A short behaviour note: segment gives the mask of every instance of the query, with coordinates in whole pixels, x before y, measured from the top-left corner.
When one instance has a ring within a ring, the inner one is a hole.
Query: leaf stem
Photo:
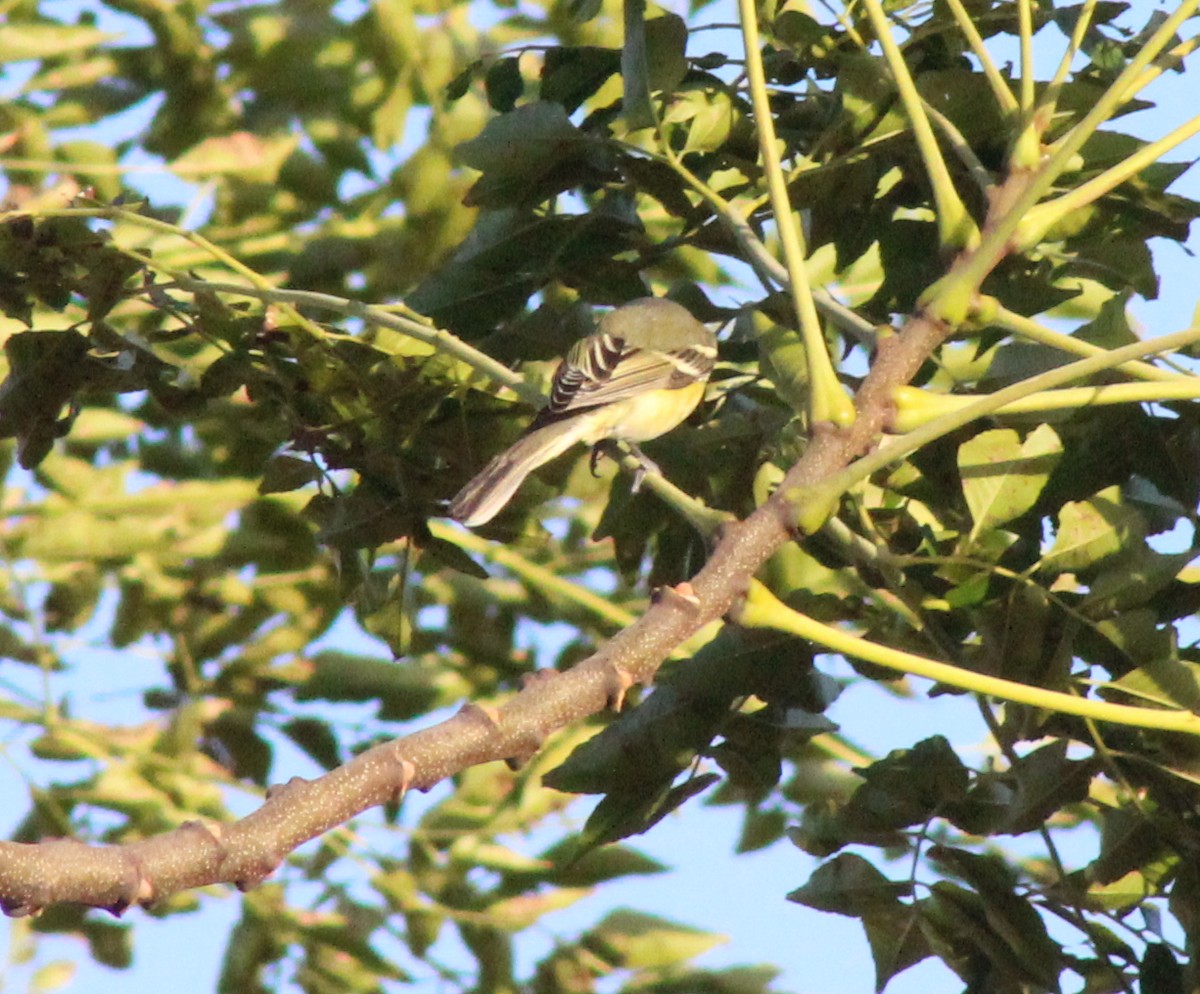
[[[1080,338],[1054,331],[1041,323],[1012,311],[998,303],[995,310],[989,312],[989,323],[1012,332],[1028,340],[1083,357],[1106,355],[1110,350]],[[1130,361],[1112,368],[1117,371],[1149,381],[1160,381],[1177,380],[1183,377],[1192,378],[1186,374],[1163,369],[1142,361]]]
[[[1020,46],[1020,104],[1022,112],[1028,115],[1033,111],[1035,99],[1035,73],[1032,47],[1033,27],[1030,0],[1018,0],[1018,26]]]
[[[1002,76],[991,55],[971,16],[966,10],[961,0],[945,0],[973,55],[978,59],[998,105],[1005,116],[1014,117],[1020,108],[1011,90],[1007,80]]]
[[[1163,157],[1168,152],[1200,133],[1200,114],[1160,138],[1145,145],[1119,163],[1055,199],[1042,202],[1029,211],[1015,233],[1015,241],[1018,249],[1026,249],[1037,243],[1051,227],[1073,213],[1094,202]]]
[[[1138,342],[1047,371],[972,401],[960,409],[940,416],[908,433],[894,437],[839,472],[811,487],[795,488],[786,498],[798,507],[800,520],[809,531],[808,523],[824,521],[824,510],[832,506],[838,497],[869,476],[950,432],[1041,390],[1047,390],[1145,356],[1182,348],[1200,340],[1200,325],[1163,336],[1150,342]]]
[[[855,416],[853,403],[838,379],[822,332],[806,269],[803,237],[790,201],[782,167],[761,55],[755,0],[738,0],[747,71],[765,176],[780,237],[799,329],[805,346],[810,382],[810,423],[850,424]]]
[[[1174,382],[1147,382],[1111,384],[1040,391],[1005,405],[993,412],[996,416],[1031,414],[1046,414],[1058,411],[1074,411],[1089,407],[1134,403],[1159,403],[1200,399],[1200,378],[1177,377]],[[911,431],[945,413],[962,410],[974,401],[975,397],[963,395],[932,394],[918,388],[902,387],[896,393],[897,410],[890,427],[899,432]]]
[[[1067,78],[1072,63],[1084,40],[1098,0],[1086,0],[1080,7],[1071,36],[1053,76],[1047,85],[1037,112],[1038,116],[1043,116],[1048,120],[1053,117],[1062,88]]]
[[[931,680],[966,691],[1029,706],[1127,726],[1200,735],[1200,717],[1190,711],[1147,708],[1105,702],[991,676],[878,644],[813,619],[787,606],[758,581],[751,581],[750,592],[737,614],[737,622],[747,627],[770,628],[813,642],[829,650],[896,671]]]
[[[864,4],[903,104],[925,167],[935,201],[940,245],[945,249],[971,247],[978,243],[980,233],[955,188],[915,83],[898,45],[893,37],[880,0],[864,0]]]

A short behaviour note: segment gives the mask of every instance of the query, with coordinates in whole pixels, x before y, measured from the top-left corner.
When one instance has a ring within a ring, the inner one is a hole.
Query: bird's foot
[[[652,474],[663,475],[660,466],[642,451],[638,445],[632,442],[624,442],[640,465],[633,471],[631,489],[632,493],[638,493],[647,475]],[[594,445],[591,451],[589,467],[593,476],[598,476],[598,464],[601,457],[607,455],[620,461],[621,451],[617,443],[611,440],[604,440]]]
[[[638,493],[647,475],[652,473],[662,476],[662,471],[658,464],[647,456],[635,443],[628,443],[634,457],[639,461],[639,466],[634,472],[630,491],[634,494]]]

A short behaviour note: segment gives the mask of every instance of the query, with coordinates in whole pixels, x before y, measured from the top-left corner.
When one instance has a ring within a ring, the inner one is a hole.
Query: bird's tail
[[[541,427],[527,434],[491,461],[456,494],[447,509],[450,516],[469,527],[481,525],[492,519],[507,503],[527,476],[536,469],[566,451],[587,434],[590,427],[583,418],[575,417]]]

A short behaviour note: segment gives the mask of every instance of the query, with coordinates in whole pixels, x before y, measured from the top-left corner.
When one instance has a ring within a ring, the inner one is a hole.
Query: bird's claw
[[[635,443],[625,442],[631,453],[638,461],[639,465],[633,472],[633,477],[631,485],[631,492],[635,494],[639,492],[647,475],[653,473],[662,476],[662,471],[658,464],[644,453]],[[592,447],[589,464],[590,471],[594,477],[598,476],[598,464],[601,457],[606,454],[610,454],[610,449],[611,442],[600,442]],[[620,450],[611,450],[613,456],[619,458]]]
[[[598,476],[598,463],[603,454],[602,443],[597,443],[592,447],[590,455],[589,466],[591,474],[594,478]]]

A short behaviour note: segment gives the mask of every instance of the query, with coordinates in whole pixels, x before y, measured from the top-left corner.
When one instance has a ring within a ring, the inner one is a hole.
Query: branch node
[[[753,581],[747,577],[741,584],[724,617],[726,623],[740,627],[740,620],[749,597]]]
[[[232,882],[240,892],[246,892],[255,888],[274,873],[282,861],[282,857],[274,856],[267,857],[265,856],[255,861],[251,867],[237,879]]]
[[[400,782],[395,794],[395,799],[397,803],[403,799],[415,780],[416,776],[416,767],[412,762],[402,756],[398,756],[397,761],[400,768]]]
[[[652,601],[656,603],[673,603],[677,605],[685,606],[687,610],[694,612],[700,610],[700,600],[690,582],[684,581],[674,586],[668,586],[657,588],[652,595]]]
[[[632,675],[626,670],[614,664],[609,668],[606,679],[606,705],[615,712],[620,712],[623,707],[628,690],[634,685],[635,681]]]
[[[7,899],[0,896],[0,910],[6,916],[12,918],[35,917],[40,916],[50,899],[44,888],[38,888],[30,896],[32,900]]]
[[[559,675],[558,671],[552,669],[544,668],[523,674],[520,678],[521,685],[523,690],[528,688],[545,684],[552,680]]]
[[[498,709],[490,705],[471,702],[467,702],[459,709],[458,716],[468,719],[477,724],[483,721],[487,724],[489,731],[499,731],[501,726]]]
[[[267,787],[265,794],[266,801],[271,802],[276,801],[287,794],[292,792],[295,788],[309,784],[311,781],[299,776],[293,776],[287,781],[283,783],[271,785]]]

